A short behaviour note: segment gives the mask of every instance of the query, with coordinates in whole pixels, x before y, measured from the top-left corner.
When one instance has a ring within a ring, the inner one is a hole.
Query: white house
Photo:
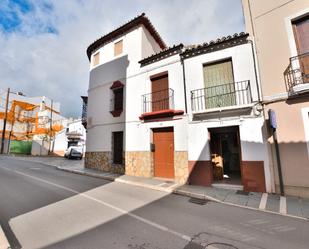
[[[259,90],[251,44],[247,39],[247,34],[243,33],[200,45],[187,47],[181,44],[167,48],[164,42],[147,17],[143,14],[97,40],[88,47],[87,54],[90,61],[90,75],[88,95],[87,124],[87,145],[85,167],[137,176],[167,178],[183,184],[211,185],[215,184],[247,190],[262,191],[269,190],[270,181],[268,161],[263,132],[264,121],[262,109],[259,103]]]
[[[86,130],[82,124],[82,119],[76,119],[70,118],[66,120],[65,121],[65,122],[62,130],[58,132],[55,136],[53,140],[52,147],[52,151],[53,153],[58,155],[63,156],[66,149],[70,146],[78,146],[83,147],[84,152],[85,150],[86,136]]]

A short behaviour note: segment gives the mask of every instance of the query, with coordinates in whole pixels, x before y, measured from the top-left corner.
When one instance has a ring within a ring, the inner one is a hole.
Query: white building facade
[[[189,48],[181,44],[168,48],[163,41],[146,16],[142,14],[131,21],[99,39],[89,46],[87,52],[90,63],[90,73],[87,114],[87,145],[85,167],[137,176],[166,178],[182,184],[194,184],[208,186],[214,184],[234,186],[250,191],[271,191],[271,184],[266,147],[263,134],[264,120],[262,110],[259,104],[259,91],[251,45],[247,40],[247,34],[241,34]]]

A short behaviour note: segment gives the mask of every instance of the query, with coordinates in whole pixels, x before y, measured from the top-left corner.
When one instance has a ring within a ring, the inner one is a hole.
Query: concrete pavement
[[[115,181],[162,191],[170,193],[174,193],[190,197],[210,200],[231,205],[273,213],[303,219],[309,219],[309,199],[290,196],[284,197],[275,194],[257,193],[252,192],[248,193],[231,189],[224,189],[209,187],[205,187],[185,185],[182,186],[169,181],[123,175],[115,174],[84,168],[83,161],[77,160],[68,160],[64,158],[54,157],[40,157],[18,156],[16,159],[43,163],[68,172],[100,178],[108,180]]]
[[[0,215],[1,225],[9,226],[18,243],[13,244],[13,248],[75,248],[137,249],[222,248],[308,248],[309,240],[309,223],[306,221],[224,205],[220,203],[208,201],[199,204],[190,198],[136,186],[73,174],[57,170],[51,167],[47,167],[40,163],[36,163],[4,158],[0,158]]]

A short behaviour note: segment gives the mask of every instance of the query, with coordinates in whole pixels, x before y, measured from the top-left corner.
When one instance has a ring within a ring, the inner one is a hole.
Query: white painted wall
[[[87,151],[111,151],[111,139],[113,131],[125,131],[125,122],[138,121],[141,114],[141,95],[146,93],[144,84],[145,75],[141,71],[139,61],[146,56],[153,54],[161,50],[148,31],[142,26],[138,26],[126,34],[105,45],[98,50],[100,53],[100,64],[94,67],[90,67],[90,74],[88,94],[88,107],[87,112],[88,122],[87,145]],[[119,80],[125,85],[124,90],[124,110],[119,117],[113,117],[110,111],[110,102],[113,97],[113,93],[110,89],[113,82]],[[123,52],[121,55],[114,57],[114,43],[123,39]]]
[[[255,75],[254,66],[254,62],[252,54],[252,49],[250,43],[241,45],[209,53],[197,56],[184,60],[185,64],[185,68],[187,88],[187,99],[190,100],[190,91],[197,89],[204,88],[203,65],[206,64],[230,58],[232,59],[234,78],[235,82],[250,80],[250,84],[253,101],[258,101],[258,94]],[[191,103],[192,102],[188,101],[188,110],[191,110]]]

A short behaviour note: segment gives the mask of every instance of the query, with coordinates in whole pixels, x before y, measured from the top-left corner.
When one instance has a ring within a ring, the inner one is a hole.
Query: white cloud
[[[144,11],[168,45],[176,44],[182,42],[186,44],[194,44],[237,32],[243,31],[243,24],[241,4],[241,0],[160,0],[156,1],[144,0],[119,1],[105,0],[71,0],[61,1],[31,0],[34,7],[32,11],[24,13],[17,12],[22,22],[20,29],[12,33],[0,32],[0,46],[1,50],[0,65],[0,88],[5,88],[9,86],[15,91],[21,91],[30,96],[44,95],[61,102],[62,114],[79,116],[81,112],[81,100],[79,96],[87,94],[89,71],[88,60],[86,54],[86,49],[88,45],[98,38],[114,29],[138,15]],[[56,29],[56,34],[44,32],[51,28]],[[50,10],[50,3],[54,7]]]

